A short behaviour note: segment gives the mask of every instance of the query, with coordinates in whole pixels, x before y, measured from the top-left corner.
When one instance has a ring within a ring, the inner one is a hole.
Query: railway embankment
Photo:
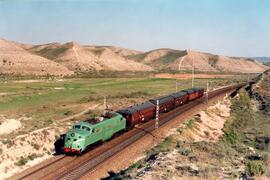
[[[60,133],[59,128],[53,127],[49,127],[41,129],[22,135],[18,136],[12,139],[2,139],[0,142],[0,179],[5,179],[18,172],[20,172],[51,157],[53,157],[54,151],[54,143]]]
[[[250,83],[250,84],[247,88],[247,90],[252,99],[255,99],[258,103],[257,107],[258,109],[266,114],[270,115],[270,70],[267,70],[259,76],[258,77],[255,81],[254,83]]]
[[[264,105],[268,103],[267,98],[270,97],[265,94],[268,90],[269,74],[265,73],[252,83],[245,89],[240,90],[236,96],[232,97],[228,97],[214,105],[199,113],[183,125],[172,130],[169,137],[146,153],[145,157],[136,162],[126,169],[119,172],[110,172],[111,176],[106,178],[117,177],[121,178],[154,179],[168,179],[191,178],[198,179],[240,178],[244,179],[253,178],[266,179],[270,178],[270,121],[268,107]]]

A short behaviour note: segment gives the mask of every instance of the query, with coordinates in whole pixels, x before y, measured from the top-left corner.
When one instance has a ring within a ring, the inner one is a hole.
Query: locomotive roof
[[[188,94],[188,92],[184,91],[181,91],[177,92],[170,95],[174,97],[174,98],[178,98],[184,96]]]
[[[83,123],[87,123],[93,125],[107,120],[115,117],[119,115],[118,113],[112,112],[107,112],[107,113],[99,117],[96,117],[84,120]]]
[[[174,98],[169,95],[161,97],[160,98],[154,99],[149,100],[150,102],[156,105],[157,100],[159,100],[159,104],[165,103],[166,102],[170,100],[174,100],[172,99]]]

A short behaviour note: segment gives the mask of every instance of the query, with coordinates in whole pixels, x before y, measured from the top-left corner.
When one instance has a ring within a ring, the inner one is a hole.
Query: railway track
[[[94,170],[97,166],[101,164],[106,160],[138,140],[145,135],[155,130],[155,121],[149,121],[132,130],[127,132],[122,135],[115,138],[108,142],[103,143],[102,145],[97,147],[86,153],[82,156],[76,157],[62,156],[64,157],[58,159],[43,166],[35,169],[27,174],[26,171],[22,176],[18,176],[10,179],[77,179],[81,177],[88,172]],[[192,110],[192,107],[202,103],[206,103],[206,95],[201,98],[184,105],[177,108],[165,114],[161,114],[159,124],[161,126],[172,119],[182,114],[183,112]],[[231,92],[244,86],[246,84],[241,84],[235,87],[230,86],[217,89],[208,93],[208,98],[211,99],[219,95],[226,93]]]

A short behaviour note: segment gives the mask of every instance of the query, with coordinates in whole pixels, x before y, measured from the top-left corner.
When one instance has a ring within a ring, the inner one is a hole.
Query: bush
[[[33,160],[39,156],[35,153],[32,154],[27,157],[29,160]]]
[[[2,143],[6,145],[8,146],[6,147],[11,147],[14,143],[12,140],[8,139],[4,139],[3,141],[2,139]]]
[[[209,136],[210,133],[208,131],[204,131],[204,134],[207,136]]]
[[[182,128],[178,128],[177,131],[178,132],[180,133],[178,134],[182,134],[183,133],[183,129]]]
[[[248,163],[246,167],[246,170],[247,172],[250,176],[261,175],[264,173],[263,168],[261,163],[255,161],[252,161],[248,162]]]
[[[226,142],[232,144],[236,144],[238,140],[238,136],[235,132],[234,130],[229,130],[231,131],[226,131],[224,134],[223,138],[225,141]]]
[[[170,137],[165,138],[165,140],[159,144],[149,151],[147,152],[148,156],[161,152],[167,152],[171,150],[176,147],[177,143],[175,139],[173,137],[169,136]]]
[[[128,168],[129,170],[136,169],[140,168],[144,162],[142,161],[144,160],[140,160],[140,161],[134,163]]]
[[[189,120],[186,124],[186,125],[188,128],[192,128],[194,124],[194,120]]]
[[[21,156],[18,162],[17,162],[14,164],[18,166],[22,166],[26,164],[28,164],[26,163],[30,160],[33,160],[38,157],[40,157],[35,153],[28,155],[27,157],[23,157]]]
[[[194,143],[193,142],[194,147],[198,149],[199,150],[204,151],[206,151],[204,152],[209,151],[210,146],[209,145],[207,142],[203,141],[199,141]]]
[[[165,140],[156,147],[159,152],[165,152],[169,151],[176,146],[176,142],[174,138],[173,140],[173,137],[169,136],[170,137],[165,138]]]
[[[19,166],[23,166],[24,165],[28,162],[28,158],[26,157],[21,157],[18,162],[15,163],[15,165]]]
[[[69,110],[65,112],[64,113],[65,116],[69,116],[75,113],[72,112],[74,111]]]
[[[34,143],[33,143],[30,145],[34,147],[34,149],[39,150],[40,148],[40,146],[38,144]]]
[[[184,156],[187,156],[192,152],[191,149],[190,149],[183,148],[179,150],[179,153]]]

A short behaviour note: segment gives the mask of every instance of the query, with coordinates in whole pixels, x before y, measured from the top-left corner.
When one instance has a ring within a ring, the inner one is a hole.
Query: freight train
[[[78,122],[74,124],[71,130],[67,132],[64,138],[64,145],[63,149],[66,154],[80,154],[84,152],[90,146],[98,142],[103,142],[110,139],[114,135],[120,132],[132,129],[137,125],[151,120],[155,118],[156,114],[157,100],[159,103],[159,112],[160,114],[168,112],[175,108],[188,103],[203,96],[204,92],[204,88],[193,88],[184,90],[171,94],[155,99],[151,99],[141,104],[136,105],[123,109],[119,110],[115,112],[108,112],[99,117],[97,117]]]

